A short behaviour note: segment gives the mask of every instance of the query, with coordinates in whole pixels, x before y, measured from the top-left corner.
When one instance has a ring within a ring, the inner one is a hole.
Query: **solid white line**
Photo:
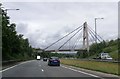
[[[91,76],[96,77],[100,77],[98,76],[91,74],[78,70],[70,68],[65,66],[61,66],[61,67],[72,70],[73,71],[78,72]]]
[[[42,72],[44,72],[43,68],[42,70],[41,68]]]
[[[21,63],[10,67],[0,71],[0,73],[8,70],[20,65],[30,62],[33,62],[31,61],[25,61],[27,62],[23,62]]]
[[[13,68],[19,65],[15,65],[13,66],[0,71],[1,72],[3,72]]]

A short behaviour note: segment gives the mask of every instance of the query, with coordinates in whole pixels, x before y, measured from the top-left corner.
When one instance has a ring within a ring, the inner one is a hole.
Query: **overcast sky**
[[[97,32],[103,39],[107,40],[112,39],[116,39],[118,35],[118,3],[116,2],[4,2],[3,5],[6,9],[9,8],[18,8],[21,10],[17,11],[8,11],[8,15],[9,15],[11,19],[10,18],[11,23],[16,23],[17,26],[16,29],[19,34],[23,34],[25,38],[28,38],[30,43],[33,47],[38,47],[43,48],[52,43],[63,36],[64,35],[75,29],[77,27],[81,25],[86,21],[91,28],[94,29],[94,23],[95,25],[94,18],[97,17],[101,17],[105,18],[103,20],[101,19],[97,20]]]

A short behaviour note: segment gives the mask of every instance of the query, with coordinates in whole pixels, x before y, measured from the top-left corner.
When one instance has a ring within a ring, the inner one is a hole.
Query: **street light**
[[[6,12],[7,15],[7,11],[10,10],[21,10],[19,9],[7,9],[3,10]]]
[[[96,25],[98,25],[96,23],[97,19],[105,19],[103,18],[95,18],[95,41],[97,44],[97,29]]]

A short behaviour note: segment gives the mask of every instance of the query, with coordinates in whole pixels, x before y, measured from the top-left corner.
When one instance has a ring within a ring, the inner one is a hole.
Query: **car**
[[[47,61],[47,58],[43,58],[43,61]]]
[[[58,57],[50,57],[48,61],[48,65],[51,66],[60,66],[60,61]]]
[[[105,59],[110,60],[114,59],[113,58],[109,56]]]
[[[38,54],[37,56],[37,60],[40,60],[41,58]]]

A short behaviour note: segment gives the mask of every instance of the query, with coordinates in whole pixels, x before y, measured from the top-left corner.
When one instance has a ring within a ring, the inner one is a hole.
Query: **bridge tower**
[[[83,49],[86,49],[87,47],[87,52],[89,52],[89,44],[88,31],[87,23],[86,21],[83,25]]]

